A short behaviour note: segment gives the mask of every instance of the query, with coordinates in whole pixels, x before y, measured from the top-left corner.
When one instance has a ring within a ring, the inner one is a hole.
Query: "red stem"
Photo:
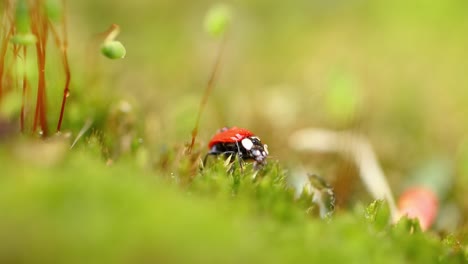
[[[205,90],[204,94],[200,103],[199,110],[198,112],[194,129],[192,131],[192,136],[191,143],[188,149],[188,154],[190,154],[194,146],[197,135],[201,116],[208,99],[209,95],[210,95],[215,83],[216,78],[218,74],[223,53],[227,38],[227,34],[225,33],[222,41],[219,48],[212,71]]]
[[[51,30],[55,36],[57,45],[61,47],[62,53],[62,59],[66,78],[61,107],[60,114],[57,126],[57,131],[58,133],[61,129],[65,108],[66,102],[69,95],[69,89],[71,78],[71,73],[68,61],[67,51],[68,47],[68,41],[66,19],[65,15],[66,13],[66,2],[67,1],[63,0],[64,12],[62,21],[63,33],[63,42],[61,46],[60,44],[60,40],[57,33],[51,24]]]
[[[46,114],[46,110],[45,91],[46,87],[45,76],[46,46],[48,29],[48,25],[46,19],[40,15],[40,9],[37,5],[34,14],[35,12],[35,20],[33,24],[32,30],[38,38],[36,45],[37,58],[38,68],[38,88],[36,106],[34,122],[33,127],[33,131],[36,131],[39,122],[42,132],[42,136],[47,136],[48,132]],[[38,24],[39,22],[41,25],[41,31],[39,31]]]
[[[22,104],[21,109],[20,122],[21,132],[24,132],[25,126],[24,127],[25,111],[26,98],[27,90],[27,84],[28,82],[26,70],[24,70],[23,75],[22,97]],[[26,66],[27,51],[27,47],[25,46],[23,46],[23,62]]]
[[[7,50],[9,39],[14,29],[13,24],[10,27],[9,31],[3,36],[2,43],[0,50],[0,102],[1,102],[3,95],[3,87],[4,67],[5,58]]]
[[[63,54],[63,61],[65,70],[66,78],[65,86],[63,95],[62,102],[59,119],[58,121],[57,128],[57,132],[61,131],[61,127],[63,119],[65,109],[66,101],[69,95],[69,87],[71,79],[71,73],[69,67],[67,55],[66,51],[64,49]]]
[[[41,129],[43,133],[43,137],[48,135],[47,119],[46,111],[47,107],[46,102],[46,81],[45,77],[46,57],[46,48],[48,32],[48,24],[45,18],[43,18],[42,25],[43,29],[42,44],[42,54],[41,65],[40,69],[41,75],[39,78],[42,82],[41,83],[41,94],[40,109],[40,113]]]

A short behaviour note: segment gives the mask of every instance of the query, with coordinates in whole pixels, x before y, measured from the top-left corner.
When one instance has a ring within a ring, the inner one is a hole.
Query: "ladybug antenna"
[[[224,5],[214,5],[208,12],[205,18],[205,29],[214,37],[221,37],[222,39],[218,49],[213,67],[209,78],[202,98],[200,104],[194,128],[193,127],[192,134],[191,143],[187,151],[188,155],[192,152],[198,132],[198,129],[202,113],[204,109],[207,102],[208,98],[212,91],[217,77],[219,72],[222,59],[223,52],[226,45],[227,36],[226,32],[228,27],[230,23],[231,16],[229,7]]]

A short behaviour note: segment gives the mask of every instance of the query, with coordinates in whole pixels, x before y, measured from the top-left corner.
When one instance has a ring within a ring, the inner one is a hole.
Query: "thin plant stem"
[[[226,44],[227,40],[227,34],[223,34],[223,38],[218,50],[213,68],[202,98],[199,108],[194,128],[192,131],[191,143],[188,149],[188,154],[190,154],[195,144],[196,139],[198,132],[199,125],[202,113],[206,105],[209,96],[214,87],[216,78],[218,76],[221,65],[222,58]]]
[[[20,119],[20,126],[21,132],[24,132],[25,128],[25,107],[27,98],[27,94],[28,82],[27,73],[25,69],[23,73],[22,93],[22,101]],[[24,65],[26,65],[27,55],[27,47],[25,46],[23,46],[23,61]]]
[[[6,32],[3,36],[1,45],[0,50],[0,102],[1,102],[3,95],[4,88],[3,86],[3,82],[5,67],[4,68],[5,63],[5,59],[9,41],[10,37],[13,32],[14,28],[14,24],[11,24]],[[5,26],[6,24],[7,16],[5,15],[4,14],[4,18],[3,22]],[[5,10],[6,14],[7,10]]]
[[[57,125],[57,132],[60,132],[62,123],[67,99],[70,94],[70,89],[69,89],[71,78],[71,73],[69,65],[67,52],[68,46],[68,39],[66,19],[65,12],[66,14],[66,2],[67,1],[63,0],[64,14],[62,18],[62,30],[63,40],[61,42],[58,34],[53,25],[49,23],[51,31],[55,39],[57,46],[61,49],[62,57],[62,61],[65,73],[65,84],[64,88],[60,113]]]
[[[48,24],[46,20],[40,13],[39,3],[36,3],[36,7],[33,13],[35,14],[32,25],[33,32],[37,36],[38,40],[36,44],[37,59],[38,67],[38,86],[36,106],[34,122],[33,127],[33,131],[37,131],[37,126],[39,125],[41,129],[42,136],[47,136],[48,134],[46,111],[46,97],[45,99],[46,91],[45,72],[46,50],[48,28]]]

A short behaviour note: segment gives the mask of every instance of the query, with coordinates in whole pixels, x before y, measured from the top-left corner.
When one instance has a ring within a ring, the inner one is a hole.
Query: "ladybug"
[[[259,137],[255,136],[251,131],[243,128],[233,127],[229,128],[220,129],[213,137],[208,144],[209,151],[205,157],[204,164],[206,163],[206,158],[210,155],[216,156],[223,155],[227,158],[232,155],[237,156],[242,169],[241,162],[247,160],[253,161],[255,170],[266,164],[266,159],[268,155],[268,146],[262,143]]]

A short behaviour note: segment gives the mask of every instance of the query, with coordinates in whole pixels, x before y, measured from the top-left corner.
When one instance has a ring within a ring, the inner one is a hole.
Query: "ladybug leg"
[[[205,167],[207,162],[208,156],[213,155],[214,155],[214,154],[210,152],[206,154],[203,159],[202,164],[202,168],[203,168]]]
[[[204,157],[203,162],[203,167],[207,164],[207,160],[209,156],[217,156],[223,154],[224,152],[212,150],[211,151],[207,153]]]
[[[243,167],[242,153],[239,146],[239,144],[236,140],[237,151],[238,149],[237,153],[238,161],[241,171],[242,174],[244,172]]]

